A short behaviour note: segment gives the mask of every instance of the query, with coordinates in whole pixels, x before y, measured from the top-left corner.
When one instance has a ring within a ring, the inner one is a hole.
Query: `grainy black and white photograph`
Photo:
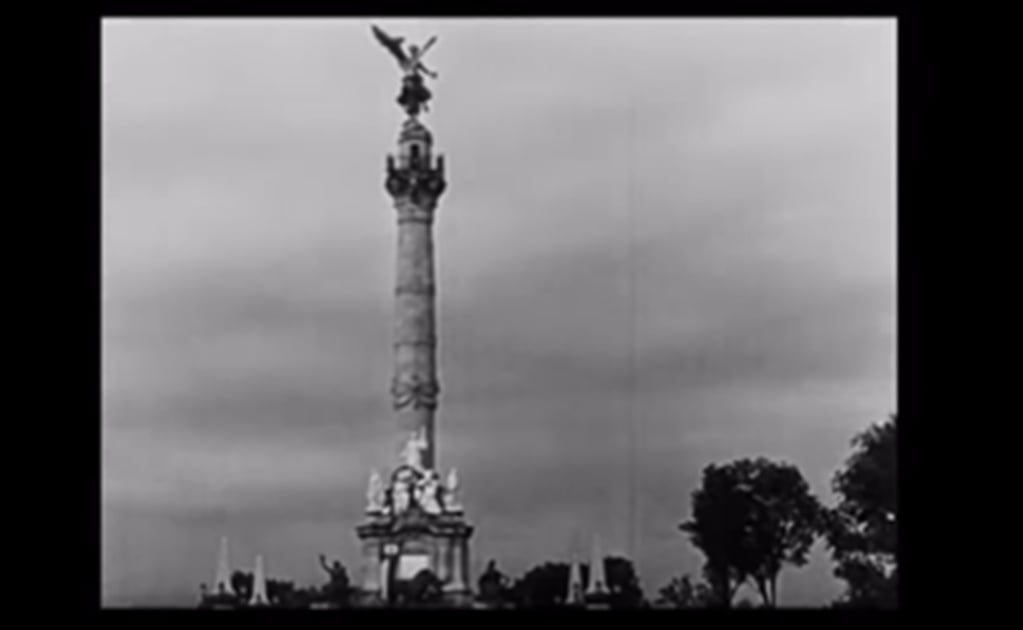
[[[311,609],[416,608],[505,609],[896,608],[896,20],[892,18],[138,18],[104,18],[101,25],[101,605],[105,608]]]

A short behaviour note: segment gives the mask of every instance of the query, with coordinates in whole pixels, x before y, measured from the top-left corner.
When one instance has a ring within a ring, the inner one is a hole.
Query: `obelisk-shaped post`
[[[255,561],[252,594],[249,603],[250,606],[268,605],[269,601],[267,594],[265,573],[262,555],[257,555]]]
[[[607,587],[605,573],[604,557],[599,540],[595,535],[592,543],[590,564],[589,571],[589,579],[586,591],[586,595],[591,596],[607,594]]]
[[[579,605],[584,603],[584,592],[581,571],[581,567],[579,562],[573,559],[570,564],[569,582],[567,594],[567,603],[573,605]]]
[[[399,138],[397,159],[389,155],[387,162],[386,190],[392,197],[397,214],[397,254],[395,294],[394,369],[391,391],[393,406],[401,433],[401,442],[406,443],[411,435],[419,435],[424,441],[421,458],[424,467],[433,469],[435,461],[434,416],[438,402],[439,386],[436,361],[437,342],[435,309],[436,287],[434,268],[432,225],[437,202],[445,187],[443,157],[432,157],[432,135],[415,117],[410,117],[403,125]]]
[[[218,556],[218,561],[213,590],[214,595],[233,595],[234,593],[231,583],[231,572],[229,560],[228,538],[225,536],[221,538]]]

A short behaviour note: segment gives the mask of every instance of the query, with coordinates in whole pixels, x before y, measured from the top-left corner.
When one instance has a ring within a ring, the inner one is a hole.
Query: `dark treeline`
[[[897,601],[896,510],[896,414],[853,437],[852,453],[831,479],[838,503],[827,508],[814,496],[800,470],[792,464],[756,458],[709,465],[703,471],[700,485],[691,495],[691,517],[678,525],[680,531],[705,556],[700,577],[687,574],[672,578],[651,601],[644,593],[632,561],[612,555],[603,559],[608,592],[600,598],[602,607],[742,608],[778,606],[776,585],[782,569],[802,567],[814,542],[824,537],[835,566],[833,574],[846,584],[843,595],[832,607],[895,608]],[[569,605],[570,564],[558,561],[541,562],[514,579],[503,573],[492,559],[477,582],[476,605],[489,608],[551,607]],[[292,582],[268,579],[266,592],[272,605],[284,607],[344,607],[353,605],[355,592],[341,564],[335,562],[328,583],[316,588],[296,588]],[[423,570],[414,579],[396,584],[394,603],[399,606],[442,605],[442,583],[430,570]],[[252,589],[252,575],[236,571],[232,577],[233,597],[203,594],[203,606],[247,601]],[[734,600],[741,586],[753,586],[760,601]],[[580,566],[582,583],[588,584],[590,566]]]

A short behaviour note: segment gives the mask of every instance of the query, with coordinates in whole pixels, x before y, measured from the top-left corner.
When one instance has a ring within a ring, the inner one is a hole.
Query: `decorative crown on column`
[[[443,156],[439,155],[434,159],[431,153],[432,139],[428,130],[416,120],[410,119],[405,122],[399,140],[399,153],[396,160],[394,156],[387,156],[385,188],[396,202],[409,201],[414,206],[431,209],[446,187]]]
[[[391,155],[387,160],[387,175],[385,185],[388,192],[398,202],[406,199],[419,208],[409,208],[403,219],[428,221],[430,217],[423,214],[424,207],[431,209],[435,201],[443,192],[445,187],[443,158],[439,155],[435,163],[431,160],[430,151],[432,140],[429,130],[418,121],[419,111],[428,111],[428,102],[432,96],[423,79],[423,74],[434,79],[438,76],[421,62],[426,52],[436,41],[437,37],[432,37],[421,47],[414,45],[404,46],[405,38],[389,35],[375,26],[371,28],[376,40],[389,51],[397,61],[402,72],[402,86],[397,102],[410,117],[405,121],[399,140],[399,154],[397,164]],[[399,203],[399,210],[408,205]]]

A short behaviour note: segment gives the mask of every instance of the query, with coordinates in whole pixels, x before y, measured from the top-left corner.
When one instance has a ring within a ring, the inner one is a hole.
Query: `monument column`
[[[393,407],[402,433],[401,442],[406,443],[410,433],[418,435],[422,442],[422,466],[433,469],[435,456],[434,414],[438,404],[439,387],[436,362],[437,338],[436,334],[435,301],[436,289],[433,253],[432,224],[437,201],[445,187],[443,158],[431,156],[432,138],[428,129],[413,115],[404,122],[399,138],[397,159],[388,155],[386,189],[393,199],[397,214],[398,234],[395,295],[394,368],[391,390]]]
[[[469,553],[467,540],[462,539],[458,541],[457,547],[458,551],[457,556],[456,577],[456,583],[462,586],[463,589],[469,587],[468,581],[469,571]]]
[[[458,478],[453,468],[443,483],[436,467],[436,442],[434,415],[438,406],[439,387],[437,371],[436,288],[432,226],[438,201],[446,186],[443,157],[432,155],[433,138],[418,117],[431,97],[422,75],[437,77],[422,62],[423,55],[437,38],[433,37],[421,48],[411,45],[404,50],[401,39],[372,26],[375,38],[397,58],[403,73],[401,91],[396,101],[408,115],[400,130],[396,155],[387,155],[385,186],[396,212],[397,240],[393,352],[394,364],[391,387],[393,409],[400,431],[400,462],[385,480],[371,473],[367,497],[367,521],[356,527],[356,534],[364,543],[364,565],[378,569],[381,565],[373,550],[380,549],[384,573],[374,580],[366,572],[362,588],[366,601],[389,601],[389,592],[423,568],[430,568],[444,583],[444,603],[455,607],[471,604],[467,559],[468,540],[473,531],[458,500]]]

